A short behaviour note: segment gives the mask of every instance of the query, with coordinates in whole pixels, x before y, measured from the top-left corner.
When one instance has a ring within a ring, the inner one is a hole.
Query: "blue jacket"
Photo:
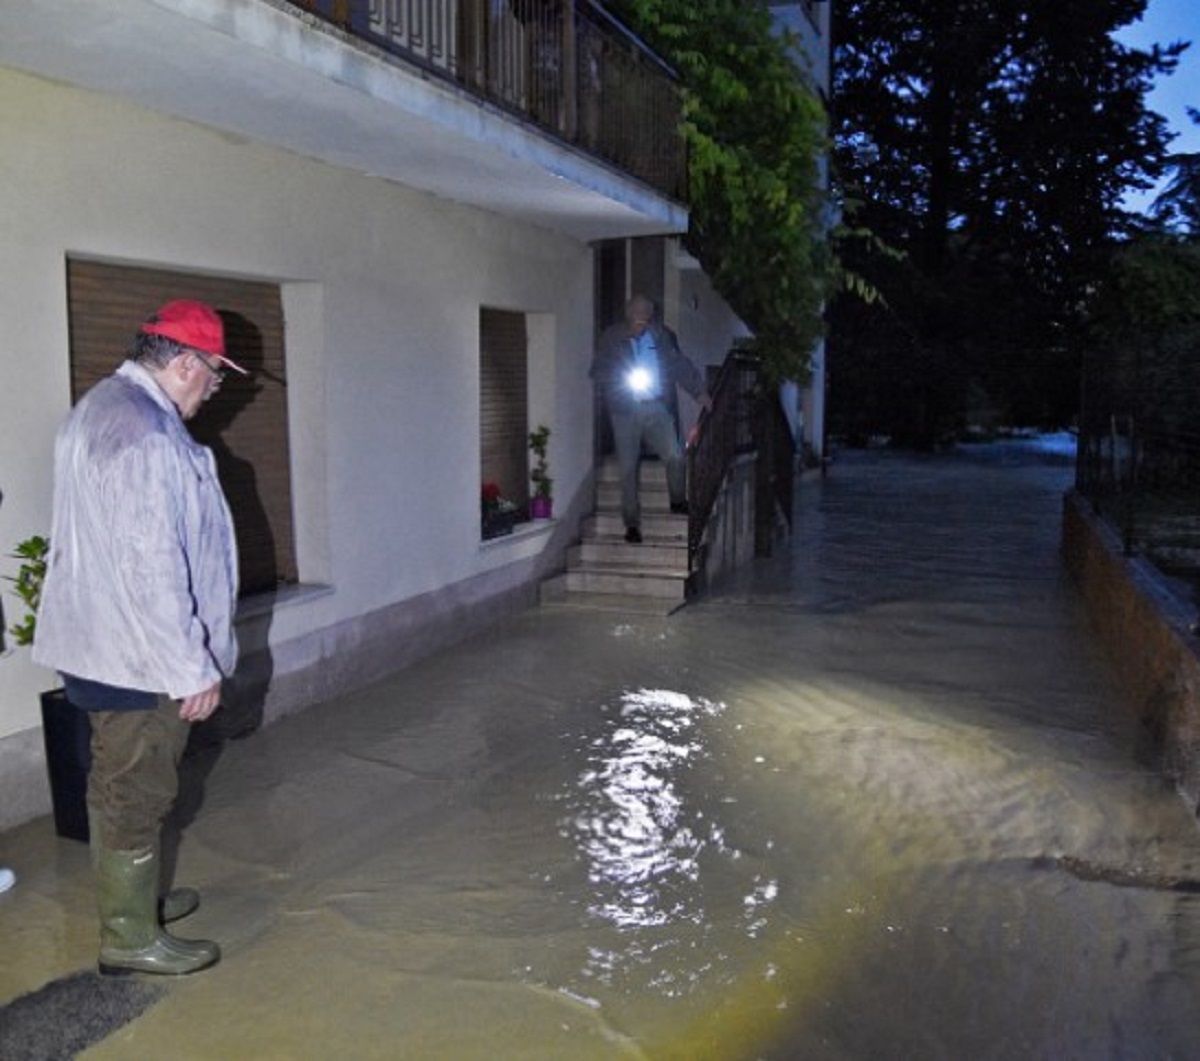
[[[633,362],[632,332],[627,322],[622,321],[608,327],[600,336],[590,373],[604,396],[609,410],[618,413],[632,410],[638,402],[626,384],[626,376]],[[706,391],[705,377],[697,366],[681,352],[675,333],[655,319],[649,326],[658,352],[664,401],[677,419],[677,387],[681,387],[694,398],[699,399]]]

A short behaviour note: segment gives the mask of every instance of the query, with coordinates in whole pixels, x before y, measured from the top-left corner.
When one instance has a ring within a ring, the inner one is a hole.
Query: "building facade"
[[[651,54],[634,52],[630,70],[611,70],[615,42],[604,36],[605,64],[547,91],[551,72],[577,71],[608,25],[598,5],[569,5],[593,20],[571,35],[551,20],[551,57],[535,48],[546,3],[284,3],[271,0],[49,0],[0,9],[0,318],[0,363],[10,384],[0,390],[0,574],[15,574],[14,545],[49,528],[53,432],[85,387],[117,366],[140,320],[169,297],[203,297],[220,308],[255,379],[242,391],[229,383],[193,425],[216,449],[243,545],[242,662],[228,713],[257,724],[365,683],[536,600],[538,578],[558,565],[580,515],[591,506],[594,240],[676,234],[686,228],[673,119],[645,112],[647,98],[676,91]],[[8,639],[0,666],[0,828],[48,811],[38,695],[58,683]],[[548,424],[557,520],[522,523],[515,534],[485,541],[481,528],[481,483],[500,468],[506,494],[527,497],[526,432]],[[635,111],[611,86],[646,76]],[[636,141],[637,130],[666,121],[653,151]],[[17,599],[3,594],[5,626],[20,618]]]
[[[771,2],[769,6],[777,27],[791,36],[795,43],[792,52],[799,75],[829,104],[831,83],[832,31],[832,1],[826,0],[792,0],[792,2]],[[826,359],[825,343],[821,342],[811,354],[811,379],[803,387],[793,386],[784,389],[783,401],[793,421],[794,434],[806,460],[816,462],[825,458]],[[828,184],[828,173],[824,170],[820,178]]]
[[[0,576],[16,574],[15,545],[49,530],[54,430],[86,388],[118,365],[139,322],[162,301],[185,296],[213,302],[225,317],[234,354],[255,369],[249,384],[227,383],[191,426],[215,450],[238,527],[244,592],[237,624],[243,659],[222,715],[230,731],[261,724],[368,683],[537,601],[539,581],[559,568],[594,500],[595,423],[589,360],[610,299],[648,279],[691,356],[718,364],[744,329],[678,242],[688,223],[678,90],[671,73],[592,0],[44,0],[0,6],[0,262],[0,364],[9,382],[0,392]],[[0,663],[0,830],[49,811],[39,696],[59,683],[7,637]],[[521,508],[529,495],[527,433],[549,425],[555,519],[519,522],[513,534],[484,536],[480,488],[492,480]],[[600,285],[606,257],[623,256],[622,287]],[[5,628],[22,618],[20,601],[0,593]]]

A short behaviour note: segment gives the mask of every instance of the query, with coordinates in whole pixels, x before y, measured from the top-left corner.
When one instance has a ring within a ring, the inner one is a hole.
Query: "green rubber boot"
[[[171,935],[159,926],[157,893],[160,867],[157,848],[153,846],[130,851],[110,850],[96,845],[97,894],[101,928],[99,971],[105,975],[121,975],[136,972],[164,975],[185,975],[212,966],[221,958],[219,948],[215,942],[182,940]]]
[[[161,924],[166,925],[187,917],[198,909],[201,900],[197,890],[190,888],[176,888],[158,898],[158,917]],[[88,811],[91,862],[95,872],[101,840],[98,821],[90,805]]]

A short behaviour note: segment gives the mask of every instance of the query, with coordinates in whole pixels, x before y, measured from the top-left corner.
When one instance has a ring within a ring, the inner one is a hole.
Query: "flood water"
[[[171,985],[162,1001],[86,1053],[86,1058],[789,1059],[1198,1058],[1200,1053],[1200,837],[1194,820],[1145,758],[1105,658],[1094,647],[1058,554],[1061,506],[1071,467],[1015,447],[928,458],[869,452],[840,454],[829,477],[800,484],[794,538],[708,596],[667,619],[544,606],[372,688],[279,723],[191,765],[203,799],[183,835],[177,880],[202,887],[205,907],[175,930],[222,941],[222,965]],[[67,852],[40,821],[5,835],[0,852],[22,877],[0,906],[0,932],[40,917],[47,931],[23,932],[21,954],[0,977],[0,1002],[95,961],[85,850]]]

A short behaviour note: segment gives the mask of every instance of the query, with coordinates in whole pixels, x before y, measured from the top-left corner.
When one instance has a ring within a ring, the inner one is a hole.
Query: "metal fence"
[[[533,123],[545,131],[600,158],[672,198],[683,199],[686,182],[686,151],[682,131],[682,97],[675,73],[595,0],[293,0],[295,5],[372,44]]]
[[[1196,406],[1200,393],[1200,334],[1179,334],[1141,350],[1091,353],[1084,366],[1076,486],[1097,512],[1119,531],[1127,554],[1141,553],[1164,572],[1200,590],[1200,417]]]

